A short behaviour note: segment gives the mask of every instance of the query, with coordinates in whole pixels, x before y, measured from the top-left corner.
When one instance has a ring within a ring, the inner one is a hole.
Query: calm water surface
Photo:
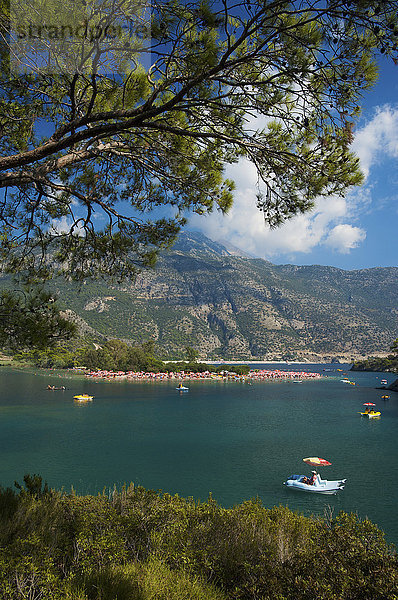
[[[72,484],[79,493],[87,494],[132,481],[138,485],[205,500],[210,492],[225,507],[259,495],[266,507],[282,504],[306,514],[323,514],[325,507],[357,513],[362,518],[367,516],[384,530],[388,540],[398,545],[398,452],[398,393],[388,392],[390,400],[382,400],[383,391],[374,389],[384,377],[391,383],[397,376],[377,373],[348,373],[355,386],[340,383],[342,373],[323,371],[325,379],[294,384],[289,382],[255,382],[251,385],[232,382],[190,382],[188,393],[177,392],[173,382],[146,383],[100,382],[15,371],[2,367],[0,371],[0,485],[11,486],[15,480],[21,481],[25,473],[40,473],[50,486],[70,491]],[[324,496],[301,493],[286,489],[282,484],[289,474],[309,472],[301,458],[315,455],[326,458],[334,464],[322,470],[321,475],[329,479],[348,478],[346,489],[336,496]],[[375,402],[383,417],[377,420],[366,420],[359,415],[363,402]],[[92,403],[80,405],[73,402],[73,395],[84,392],[96,396]],[[67,386],[67,390],[51,392],[45,389],[48,383]],[[315,371],[334,367],[323,365],[305,365],[303,369]],[[294,365],[282,368],[301,370]]]

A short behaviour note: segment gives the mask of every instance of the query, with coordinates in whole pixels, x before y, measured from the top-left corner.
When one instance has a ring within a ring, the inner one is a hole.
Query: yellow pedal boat
[[[94,397],[87,394],[78,394],[80,395],[76,395],[73,397],[75,401],[82,402],[92,401]]]
[[[369,418],[374,418],[379,417],[381,416],[381,412],[377,411],[370,411],[366,412],[366,411],[364,412],[360,412],[361,416]]]

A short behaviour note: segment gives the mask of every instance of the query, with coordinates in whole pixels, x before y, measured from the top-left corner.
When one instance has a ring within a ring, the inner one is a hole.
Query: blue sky
[[[296,217],[277,230],[269,231],[255,206],[254,170],[248,162],[235,165],[226,173],[237,183],[234,206],[226,217],[216,213],[203,217],[195,215],[190,219],[189,228],[201,231],[215,241],[226,241],[254,255],[278,264],[291,263],[301,265],[317,264],[330,265],[345,269],[359,269],[380,266],[398,266],[398,66],[383,57],[380,61],[380,74],[378,82],[374,88],[366,93],[362,104],[363,110],[356,127],[353,148],[359,157],[366,179],[364,185],[352,191],[343,199],[321,200],[312,213]]]

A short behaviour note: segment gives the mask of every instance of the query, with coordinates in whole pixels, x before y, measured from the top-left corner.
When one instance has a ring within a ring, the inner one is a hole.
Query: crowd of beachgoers
[[[150,380],[231,380],[238,380],[242,381],[249,380],[287,380],[300,381],[304,379],[316,379],[321,378],[321,374],[312,372],[296,371],[268,370],[257,370],[252,370],[246,375],[239,375],[231,371],[226,370],[220,373],[210,372],[212,371],[196,372],[183,371],[175,372],[132,372],[99,370],[86,372],[86,377],[110,380],[131,380],[135,381]]]

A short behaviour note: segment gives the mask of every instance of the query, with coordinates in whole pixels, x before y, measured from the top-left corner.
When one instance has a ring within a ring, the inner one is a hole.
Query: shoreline
[[[114,371],[99,369],[86,369],[82,367],[73,367],[64,369],[54,368],[43,368],[27,363],[20,363],[12,361],[12,363],[0,364],[5,369],[9,368],[13,370],[33,372],[31,374],[47,377],[56,377],[60,379],[88,379],[96,381],[185,381],[189,380],[216,381],[235,381],[239,382],[262,381],[284,381],[313,380],[323,378],[323,373],[315,371],[307,370],[308,368],[294,369],[295,366],[328,365],[333,365],[336,371],[342,371],[341,367],[345,367],[347,363],[324,363],[320,362],[304,363],[297,361],[271,361],[267,362],[259,361],[206,361],[209,366],[225,366],[224,372],[217,372],[210,370],[194,372],[189,370],[149,372],[139,371]],[[247,374],[240,374],[233,371],[233,365],[254,365]],[[268,366],[274,365],[289,366],[294,367],[291,369],[265,368],[259,369],[258,365]],[[175,361],[162,361],[166,363]]]
[[[85,377],[92,380],[121,381],[190,381],[196,380],[217,381],[236,381],[245,382],[271,380],[277,381],[284,380],[296,381],[320,379],[323,377],[321,373],[316,372],[298,371],[264,370],[251,370],[248,374],[242,375],[229,371],[218,373],[209,371],[199,372],[188,371],[164,372],[146,372],[142,371],[138,372],[132,371],[125,372],[121,371],[116,372],[105,370],[95,370],[86,372]]]

